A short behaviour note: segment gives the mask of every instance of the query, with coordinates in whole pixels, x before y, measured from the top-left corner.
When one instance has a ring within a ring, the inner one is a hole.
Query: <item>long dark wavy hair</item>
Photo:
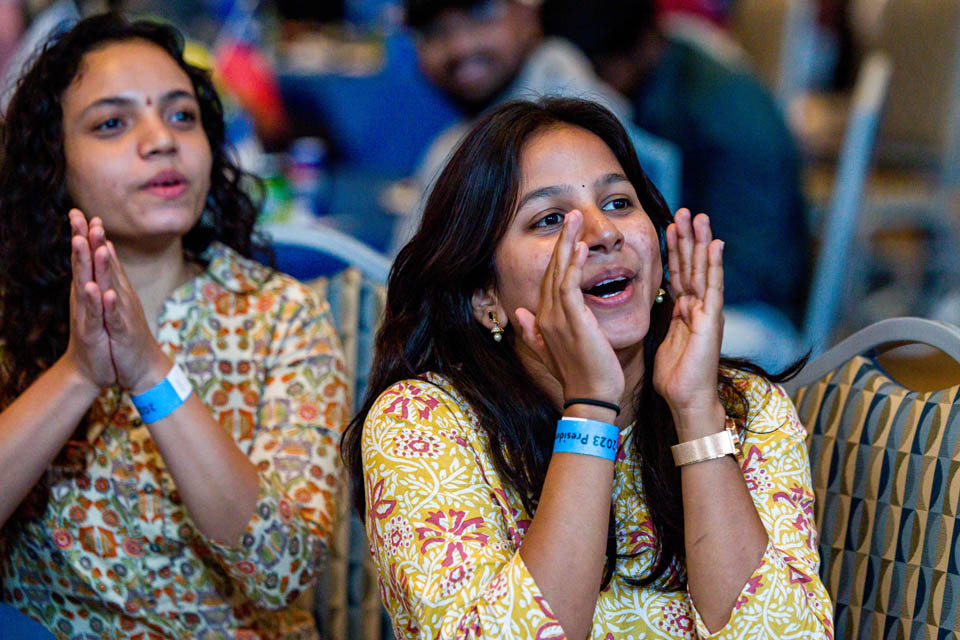
[[[497,471],[516,491],[527,513],[535,513],[551,456],[559,410],[526,370],[512,345],[520,338],[509,325],[500,344],[490,339],[489,331],[475,319],[471,301],[474,291],[496,284],[495,251],[515,215],[520,179],[520,156],[527,140],[544,129],[562,125],[578,126],[599,136],[614,153],[661,238],[673,218],[661,195],[643,171],[627,134],[615,116],[597,104],[579,99],[545,98],[536,102],[516,101],[500,106],[481,119],[456,149],[428,198],[419,230],[399,254],[390,274],[385,317],[376,340],[375,364],[363,404],[344,435],[342,453],[351,477],[353,503],[363,516],[365,508],[361,447],[363,423],[378,396],[396,382],[434,372],[441,374],[470,402],[490,440],[490,453]],[[667,403],[653,388],[654,357],[669,328],[673,303],[669,298],[651,309],[650,328],[644,340],[644,376],[634,394],[635,413],[644,428],[633,430],[631,455],[640,462],[642,489],[651,513],[657,540],[656,559],[647,576],[622,576],[632,584],[675,590],[685,587],[685,555],[680,474],[669,449],[678,439]],[[745,398],[735,390],[732,380],[721,372],[718,383],[729,391],[727,413],[742,420],[748,409]],[[603,585],[607,585],[617,569],[614,514],[611,507]],[[722,364],[765,373],[746,362],[726,360]]]
[[[115,14],[104,14],[83,20],[70,29],[51,37],[19,82],[0,128],[0,337],[4,358],[0,365],[0,408],[5,408],[66,351],[69,335],[69,294],[71,282],[71,232],[67,213],[74,204],[65,184],[66,164],[64,152],[62,96],[78,72],[86,53],[110,44],[137,39],[157,44],[189,76],[199,101],[202,125],[212,151],[211,185],[202,217],[182,240],[187,259],[197,261],[212,241],[220,241],[245,256],[252,256],[256,246],[253,230],[259,208],[247,191],[257,182],[238,168],[227,151],[222,104],[207,72],[184,61],[183,41],[176,29],[156,22],[130,22]],[[46,504],[48,489],[43,479],[11,518],[12,522],[37,515]],[[84,441],[88,420],[84,418],[70,440]],[[69,445],[60,454],[56,462],[64,464]]]

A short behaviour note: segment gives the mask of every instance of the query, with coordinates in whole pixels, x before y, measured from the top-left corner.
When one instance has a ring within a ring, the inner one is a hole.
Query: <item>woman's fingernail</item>
[[[722,254],[725,246],[725,242],[724,241],[720,241],[720,251]]]

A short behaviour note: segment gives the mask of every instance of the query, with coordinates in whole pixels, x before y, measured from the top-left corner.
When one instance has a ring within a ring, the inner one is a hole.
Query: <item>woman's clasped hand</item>
[[[136,293],[131,285],[117,256],[115,246],[109,241],[101,219],[95,216],[88,222],[80,209],[71,209],[69,213],[71,232],[71,260],[72,276],[70,296],[70,336],[66,353],[89,381],[100,389],[116,384],[136,395],[145,392],[160,381],[172,365],[155,340]]]

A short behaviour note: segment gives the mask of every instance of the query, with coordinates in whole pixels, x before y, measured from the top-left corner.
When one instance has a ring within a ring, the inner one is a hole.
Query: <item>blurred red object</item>
[[[731,0],[656,0],[657,10],[660,15],[668,13],[682,13],[693,14],[707,19],[721,26],[726,25],[732,2]]]
[[[265,140],[274,140],[283,137],[288,123],[276,76],[270,64],[264,55],[255,47],[249,43],[237,41],[228,41],[218,46],[214,54],[216,64],[215,71],[221,86],[231,94],[251,115],[256,123],[258,135]]]

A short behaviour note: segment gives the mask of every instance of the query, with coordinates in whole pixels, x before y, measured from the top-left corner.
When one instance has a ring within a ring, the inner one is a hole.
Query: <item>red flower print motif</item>
[[[273,307],[275,303],[274,297],[270,295],[265,295],[256,301],[256,309],[261,313],[265,313]]]
[[[439,435],[448,439],[454,442],[459,446],[464,447],[469,446],[467,441],[455,428],[448,429],[440,428],[438,431]]]
[[[111,527],[116,527],[119,523],[119,518],[116,512],[110,510],[106,510],[102,512],[101,517],[104,523],[105,524]]]
[[[486,546],[488,539],[487,534],[476,532],[468,534],[469,530],[483,525],[484,521],[482,517],[465,519],[466,512],[449,509],[445,515],[442,510],[434,512],[425,520],[430,526],[416,528],[420,541],[424,542],[421,546],[421,553],[426,553],[428,547],[436,543],[445,546],[445,558],[441,566],[448,567],[455,563],[454,555],[458,556],[460,562],[466,560],[467,555],[463,547],[463,542],[475,542]]]
[[[546,601],[542,596],[533,596],[547,621],[540,625],[537,631],[536,640],[560,640],[566,638],[564,631]]]
[[[302,403],[297,411],[300,418],[307,422],[311,422],[319,416],[320,412],[316,404],[310,403]]]
[[[659,626],[666,631],[679,637],[692,639],[695,637],[694,622],[688,607],[684,603],[674,600],[662,608],[661,612],[661,616],[658,622]]]
[[[462,617],[456,629],[456,636],[466,638],[482,638],[483,634],[480,624],[479,614],[476,608],[470,608]]]
[[[433,434],[423,433],[410,429],[403,429],[400,433],[394,440],[394,452],[397,456],[412,458],[418,457],[431,458],[438,458],[442,449],[442,442],[438,437]]]
[[[278,510],[284,523],[288,523],[292,517],[293,513],[293,510],[290,504],[287,500],[280,500],[278,503]]]
[[[628,534],[628,540],[627,545],[630,550],[629,553],[634,554],[639,553],[643,551],[656,550],[656,540],[653,534],[653,526],[652,519],[648,518],[639,523],[639,530]]]
[[[448,597],[457,593],[472,577],[474,573],[474,567],[469,565],[459,564],[453,568],[441,583],[441,593],[444,597]]]
[[[384,480],[382,479],[372,488],[368,503],[367,519],[373,524],[374,537],[377,544],[382,544],[383,539],[379,532],[379,526],[377,526],[376,521],[385,519],[389,517],[393,511],[396,505],[396,500],[383,497],[384,489]],[[373,479],[368,477],[367,482],[367,487]]]
[[[796,485],[790,489],[789,493],[781,491],[774,494],[772,499],[776,502],[784,502],[795,507],[801,512],[793,523],[798,532],[807,532],[806,547],[813,550],[816,545],[816,532],[812,524],[814,520],[814,497],[812,492],[806,491],[801,485]]]
[[[741,467],[748,489],[751,493],[758,492],[768,491],[774,486],[767,470],[760,465],[766,460],[762,455],[757,447],[749,447],[741,463]]]
[[[734,609],[738,610],[749,601],[748,594],[751,595],[755,594],[758,589],[763,585],[761,575],[755,575],[748,580],[741,594],[735,603]]]
[[[55,529],[51,534],[51,538],[53,542],[58,548],[65,549],[69,547],[72,544],[73,540],[72,536],[69,531],[62,529]]]
[[[135,557],[139,557],[143,555],[143,548],[142,544],[139,540],[131,538],[126,538],[122,544],[124,551],[129,555]]]
[[[387,552],[391,555],[396,555],[399,551],[408,547],[412,544],[413,538],[413,530],[406,519],[398,516],[391,519],[386,528],[386,534]]]
[[[788,565],[789,573],[789,579],[791,584],[802,584],[810,582],[811,578],[805,573],[801,571],[795,567],[791,564],[792,565]]]
[[[506,573],[500,571],[483,590],[483,597],[489,602],[496,602],[508,594],[509,587]]]
[[[209,300],[215,300],[221,292],[220,288],[216,284],[210,283],[206,283],[202,288],[202,292],[204,296]]]
[[[400,388],[392,394],[394,396],[393,400],[385,409],[386,414],[397,414],[404,419],[409,419],[411,411],[421,420],[429,419],[432,412],[440,403],[437,399],[425,395],[424,391],[418,387],[402,382]]]
[[[242,561],[235,563],[234,567],[240,572],[246,575],[252,575],[255,573],[256,569],[255,565],[249,561]]]
[[[397,598],[402,598],[401,594],[407,593],[409,580],[406,573],[394,563],[389,563],[389,576],[385,585],[383,578],[378,578],[381,588],[381,593],[384,603],[388,601],[385,597],[387,590]]]
[[[77,522],[83,522],[86,518],[87,514],[86,509],[80,506],[75,505],[69,509],[69,516],[72,521]]]

